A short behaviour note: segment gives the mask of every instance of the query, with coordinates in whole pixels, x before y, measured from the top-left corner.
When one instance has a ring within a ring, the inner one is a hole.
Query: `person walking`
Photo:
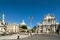
[[[19,34],[20,35],[21,34],[17,33],[17,39],[19,40],[20,38]]]

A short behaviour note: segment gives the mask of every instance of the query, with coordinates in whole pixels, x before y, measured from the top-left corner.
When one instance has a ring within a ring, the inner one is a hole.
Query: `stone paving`
[[[60,35],[56,34],[34,34],[32,37],[30,36],[23,38],[18,39],[20,40],[60,40]],[[19,40],[17,39],[3,39],[6,40]]]
[[[20,39],[23,40],[60,40],[60,35],[56,35],[44,34],[36,34],[38,35],[34,35],[31,37]]]
[[[8,40],[13,39],[11,40],[15,39],[13,40],[17,39],[17,34],[14,34],[12,35],[0,36],[0,40]],[[19,35],[21,39],[24,38],[29,37],[29,35]]]

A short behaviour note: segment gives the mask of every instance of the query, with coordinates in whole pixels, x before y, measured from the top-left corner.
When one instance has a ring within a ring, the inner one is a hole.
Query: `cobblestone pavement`
[[[19,40],[60,40],[60,35],[55,34],[57,35],[49,34],[34,34],[31,38],[31,36],[24,38],[20,38]],[[13,40],[17,40],[19,39],[11,39]],[[10,38],[9,40],[11,40]],[[6,40],[6,39],[5,38],[5,40]],[[8,39],[7,38],[7,40],[8,40]]]

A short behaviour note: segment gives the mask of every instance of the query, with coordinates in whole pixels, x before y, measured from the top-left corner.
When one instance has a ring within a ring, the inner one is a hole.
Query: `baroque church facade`
[[[43,19],[43,20],[42,24],[38,23],[36,26],[36,33],[55,33],[58,27],[59,23],[56,22],[56,18],[52,15],[51,14],[47,14]]]

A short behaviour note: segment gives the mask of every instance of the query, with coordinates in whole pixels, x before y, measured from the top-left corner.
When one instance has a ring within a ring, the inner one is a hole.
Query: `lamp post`
[[[32,18],[34,17],[30,16],[29,15],[30,25],[31,28],[32,24],[31,26],[32,23]]]
[[[32,18],[34,17],[30,16],[29,17],[30,23],[30,27],[32,27],[31,23],[32,25]],[[30,29],[30,35],[32,38],[32,31]]]

